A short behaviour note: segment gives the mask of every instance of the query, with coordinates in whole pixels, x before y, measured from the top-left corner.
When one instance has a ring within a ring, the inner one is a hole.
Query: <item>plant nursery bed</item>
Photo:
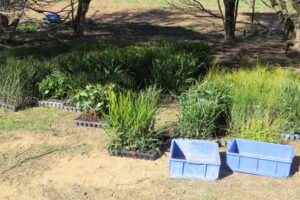
[[[220,170],[221,162],[219,151],[219,145],[215,142],[210,142],[198,140],[186,139],[173,139],[171,145],[170,155],[169,162],[169,173],[171,177],[176,178],[192,179],[201,180],[214,180],[218,179]]]
[[[98,128],[101,127],[102,118],[97,115],[98,114],[90,113],[82,113],[79,117],[74,120],[74,122],[77,126],[90,127]]]
[[[42,100],[38,101],[39,106],[43,106],[53,108],[60,108],[62,109],[64,107],[65,101],[54,99],[50,99],[48,100]]]
[[[31,107],[36,105],[36,103],[33,99],[32,101],[27,101],[19,105],[14,105],[2,102],[0,102],[0,108],[14,112],[16,112],[24,109],[28,107]]]
[[[155,149],[148,151],[130,151],[124,150],[112,149],[108,149],[108,152],[110,156],[124,157],[140,159],[151,160],[155,160],[159,158],[162,154],[161,155],[162,149],[163,148],[158,148],[160,149]]]
[[[294,154],[295,150],[293,146],[277,144],[240,139],[233,139],[228,149],[226,155],[226,159],[228,167],[233,171],[259,175],[275,177],[276,178],[287,178],[290,174],[292,163],[294,158]]]

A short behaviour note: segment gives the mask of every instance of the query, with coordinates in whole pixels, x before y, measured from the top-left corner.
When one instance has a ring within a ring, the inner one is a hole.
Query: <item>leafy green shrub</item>
[[[21,60],[16,59],[12,57],[8,57],[0,66],[0,101],[16,105],[20,105],[24,103],[28,100],[32,99],[38,95],[38,90],[37,83],[44,77],[47,72],[48,74],[47,69],[42,67],[43,65],[39,61],[32,58],[28,58]]]
[[[229,100],[230,100],[227,92],[227,88],[223,86],[217,82],[202,82],[204,83],[194,85],[187,91],[181,94],[180,98],[180,115],[179,132],[177,136],[191,138],[208,138],[213,136],[218,120],[221,117],[222,113],[226,112]]]
[[[119,93],[111,92],[109,96],[109,113],[106,117],[110,125],[108,128],[107,132],[109,140],[109,148],[132,150],[150,150],[157,147],[157,134],[153,131],[154,116],[156,112],[160,95],[160,91],[155,88],[157,87],[150,87],[145,90],[138,93],[129,91],[125,93]]]
[[[64,99],[68,97],[73,91],[75,89],[74,87],[74,83],[70,77],[58,72],[56,72],[54,73],[49,75],[39,83],[38,82],[39,91],[43,98],[51,98]]]
[[[101,114],[106,113],[107,113],[108,109],[108,101],[109,93],[111,90],[115,90],[116,87],[114,85],[110,84],[111,85],[88,85],[83,89],[79,91],[72,97],[71,102],[77,106],[75,107],[77,107],[88,112],[101,113]]]

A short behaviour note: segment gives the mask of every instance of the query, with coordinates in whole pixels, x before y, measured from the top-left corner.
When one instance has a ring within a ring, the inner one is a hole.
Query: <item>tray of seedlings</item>
[[[110,89],[109,86],[103,85],[105,86],[99,85],[88,85],[83,89],[79,91],[78,92],[73,98],[73,104],[75,104],[77,108],[71,107],[65,107],[65,109],[69,109],[74,111],[82,111],[83,113],[78,117],[74,120],[75,125],[79,126],[88,127],[100,128],[104,124],[103,121],[103,115],[107,113],[108,111],[108,94]]]
[[[78,117],[74,120],[74,124],[78,126],[86,127],[90,127],[99,128],[101,127],[102,117],[101,118],[98,114],[94,113],[84,112],[86,113],[83,113]]]
[[[108,154],[111,156],[134,158],[139,159],[154,160],[160,157],[164,149],[165,145],[169,140],[167,136],[162,136],[162,134],[155,130],[154,121],[160,98],[160,91],[155,87],[149,87],[148,89],[137,92],[130,91],[119,93],[111,93],[109,100],[109,114],[107,118],[109,125],[105,126],[108,137]]]

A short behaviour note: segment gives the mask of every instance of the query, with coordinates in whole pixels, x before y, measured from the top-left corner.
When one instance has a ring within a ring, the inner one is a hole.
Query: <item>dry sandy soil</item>
[[[57,110],[62,113],[59,118],[49,123],[50,131],[0,131],[0,199],[7,200],[20,199],[24,200],[31,199],[47,199],[51,200],[64,199],[93,199],[97,200],[116,199],[207,199],[282,199],[299,199],[300,189],[299,157],[300,153],[300,142],[291,143],[296,147],[297,158],[294,163],[292,178],[284,179],[277,179],[237,173],[232,174],[222,165],[221,179],[213,182],[173,179],[168,176],[168,151],[156,161],[148,161],[114,157],[110,157],[105,149],[106,137],[103,129],[81,128],[74,126],[72,121],[78,114]],[[177,108],[172,104],[159,110],[158,120],[163,124],[168,124],[177,120]],[[40,112],[48,112],[45,108]],[[221,157],[224,161],[224,152]]]

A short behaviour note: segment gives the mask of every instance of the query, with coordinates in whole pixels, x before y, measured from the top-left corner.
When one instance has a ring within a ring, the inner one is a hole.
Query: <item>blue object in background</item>
[[[61,19],[61,16],[55,13],[46,13],[45,15],[47,19],[57,21]]]
[[[219,175],[220,167],[221,163],[218,145],[217,143],[198,140],[180,139],[173,139],[171,145],[169,163],[169,172],[171,177],[178,178],[192,179],[209,180],[214,180],[218,179]]]
[[[279,178],[285,178],[289,176],[291,169],[295,150],[293,146],[276,144],[240,139],[234,139],[231,143],[227,150],[226,157],[227,164],[229,168],[233,171],[235,171],[247,173],[274,177]]]

